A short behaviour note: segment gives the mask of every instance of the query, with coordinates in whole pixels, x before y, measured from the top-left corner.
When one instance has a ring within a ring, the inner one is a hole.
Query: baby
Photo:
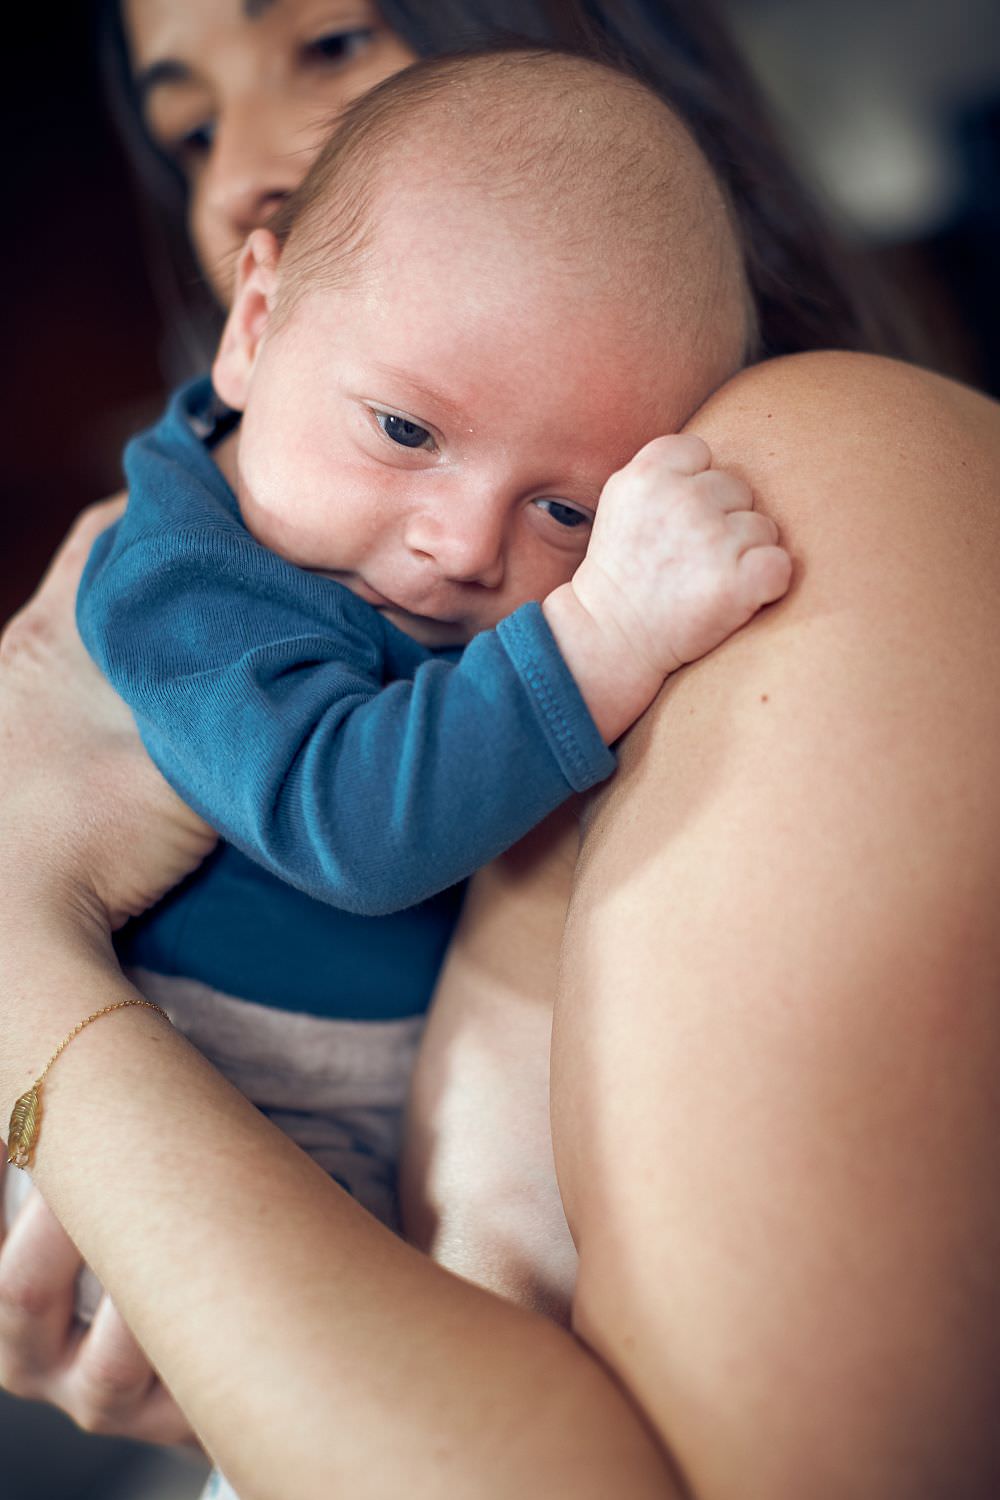
[[[272,230],[256,230],[241,255],[234,302],[211,377],[179,392],[160,424],[129,447],[129,510],[98,542],[81,585],[78,620],[89,649],[134,712],[147,747],[170,783],[226,840],[213,860],[124,937],[121,950],[142,987],[265,1110],[368,1206],[392,1223],[396,1136],[412,1048],[458,905],[445,891],[515,842],[562,802],[612,773],[611,745],[646,709],[670,672],[710,650],[787,588],[791,563],[741,481],[716,469],[699,438],[670,435],[749,354],[755,333],[739,250],[722,192],[685,129],[645,87],[602,65],[560,54],[515,50],[420,63],[354,105]]]

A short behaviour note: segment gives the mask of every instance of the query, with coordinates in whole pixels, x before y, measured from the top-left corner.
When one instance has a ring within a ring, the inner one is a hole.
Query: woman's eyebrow
[[[158,87],[169,84],[190,82],[193,76],[191,69],[184,63],[175,59],[161,59],[136,74],[135,85],[140,104],[144,106],[150,95]]]
[[[178,60],[169,58],[157,61],[137,74],[135,84],[141,104],[145,102],[151,92],[157,87],[164,84],[188,82],[192,76],[191,68]],[[274,4],[276,0],[243,0],[242,7],[244,15],[250,20],[257,19]]]

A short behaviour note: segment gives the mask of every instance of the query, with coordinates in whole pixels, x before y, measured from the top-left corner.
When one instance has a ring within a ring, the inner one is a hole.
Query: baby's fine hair
[[[423,60],[392,76],[349,106],[303,181],[269,224],[283,248],[277,327],[311,287],[342,288],[360,279],[377,235],[380,195],[413,181],[433,190],[436,181],[477,191],[488,199],[490,212],[533,238],[551,266],[586,276],[588,296],[604,289],[620,298],[630,284],[638,305],[654,309],[668,288],[675,305],[682,296],[695,317],[717,336],[720,323],[728,323],[739,365],[755,357],[758,344],[757,324],[736,223],[727,195],[689,131],[658,94],[618,67],[567,51],[513,46]]]

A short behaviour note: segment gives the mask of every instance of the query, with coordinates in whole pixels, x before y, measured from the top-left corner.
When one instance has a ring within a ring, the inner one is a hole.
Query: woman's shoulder
[[[991,468],[1000,461],[1000,404],[970,387],[931,371],[884,357],[844,351],[819,351],[776,358],[745,369],[714,393],[688,425],[699,433],[710,427],[719,463],[747,461],[759,464],[772,457],[786,463],[794,446],[798,451],[797,468],[843,472],[872,462],[880,466],[908,455],[908,470],[919,460],[937,466],[974,461]]]
[[[997,879],[1000,803],[995,748],[1000,738],[1000,420],[990,401],[938,376],[887,361],[834,354],[789,358],[748,371],[715,395],[692,422],[722,467],[743,469],[761,507],[777,518],[797,564],[790,593],[707,656],[678,672],[621,745],[619,770],[592,804],[564,942],[552,1068],[554,1137],[560,1184],[582,1256],[573,1323],[613,1366],[669,1442],[698,1493],[743,1494],[751,1471],[766,1494],[844,1493],[834,1453],[847,1450],[868,1494],[914,1494],[913,1474],[959,1473],[956,1493],[986,1495],[973,1476],[987,1471],[979,1430],[960,1421],[893,1465],[923,1411],[983,1409],[997,1378],[998,1291],[982,1247],[996,1245]],[[780,1409],[786,1418],[777,1448],[759,1416]],[[915,1328],[934,1354],[921,1363],[905,1353]],[[784,1292],[770,1295],[777,1265]]]
[[[751,420],[765,407],[767,416],[773,414],[771,403],[778,403],[783,416],[804,420],[866,414],[905,422],[911,420],[912,411],[930,407],[978,414],[981,419],[997,421],[1000,407],[989,397],[956,380],[912,364],[878,355],[838,350],[824,350],[780,356],[749,367],[736,374],[705,403],[704,412],[723,405]],[[872,401],[878,401],[878,412],[872,411]]]
[[[836,350],[781,357],[744,370],[716,392],[688,424],[708,441],[718,465],[738,471],[750,482],[759,505],[776,519],[794,548],[805,547],[814,558],[841,556],[857,563],[863,541],[892,553],[892,534],[918,552],[937,543],[944,528],[1000,542],[1000,510],[995,500],[1000,480],[1000,404],[967,386],[926,370],[882,357]]]

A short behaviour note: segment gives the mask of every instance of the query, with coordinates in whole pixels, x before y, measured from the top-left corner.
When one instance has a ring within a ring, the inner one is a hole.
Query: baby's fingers
[[[792,576],[792,558],[782,547],[774,545],[753,545],[741,555],[737,566],[740,590],[747,612],[747,619],[758,609],[781,598],[787,592]]]
[[[712,461],[711,451],[704,440],[692,433],[662,435],[645,444],[635,455],[626,468],[639,472],[647,470],[668,470],[674,474],[693,476],[710,469]]]
[[[754,500],[751,488],[743,479],[726,470],[710,469],[695,475],[690,489],[701,503],[723,512],[733,513],[754,511]]]
[[[748,510],[741,510],[730,513],[727,525],[728,533],[736,541],[740,554],[752,548],[772,546],[778,542],[779,532],[776,523],[769,517],[759,512]]]

